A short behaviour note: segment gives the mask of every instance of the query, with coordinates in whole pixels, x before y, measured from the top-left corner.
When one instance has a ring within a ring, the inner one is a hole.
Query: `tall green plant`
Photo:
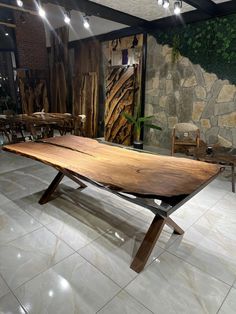
[[[134,127],[134,139],[139,142],[140,141],[141,131],[144,126],[147,127],[158,130],[162,130],[162,128],[154,124],[150,123],[154,116],[148,116],[144,117],[140,116],[140,111],[139,109],[136,116],[133,116],[129,114],[126,112],[123,113],[123,115],[126,119],[128,123],[133,125]]]

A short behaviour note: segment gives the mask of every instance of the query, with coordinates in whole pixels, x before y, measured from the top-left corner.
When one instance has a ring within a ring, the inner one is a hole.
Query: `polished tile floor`
[[[224,178],[217,179],[172,215],[174,219],[186,232],[183,236],[173,235],[170,229],[166,226],[144,270],[139,276],[128,267],[153,217],[150,212],[138,206],[129,203],[113,195],[90,186],[83,190],[78,190],[73,182],[67,180],[63,181],[57,198],[42,207],[38,203],[39,197],[55,175],[55,170],[36,162],[0,151],[0,313],[27,313],[70,314],[74,313],[125,314],[146,314],[150,313],[167,314],[217,313],[224,314],[236,314],[236,195],[231,192],[230,182]]]

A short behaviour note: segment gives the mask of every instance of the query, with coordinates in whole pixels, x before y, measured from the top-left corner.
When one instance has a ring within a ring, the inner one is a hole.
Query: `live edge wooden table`
[[[100,143],[93,139],[75,136],[65,136],[45,139],[34,142],[21,143],[4,146],[4,150],[40,161],[57,169],[58,173],[39,201],[40,205],[48,202],[51,196],[65,175],[77,183],[84,189],[87,181],[102,189],[106,189],[124,199],[147,208],[155,214],[154,218],[130,266],[134,271],[138,272],[142,271],[160,235],[165,224],[173,228],[174,232],[178,234],[183,234],[184,232],[170,217],[171,214],[212,181],[223,169],[216,165],[188,159],[155,155],[131,150]]]

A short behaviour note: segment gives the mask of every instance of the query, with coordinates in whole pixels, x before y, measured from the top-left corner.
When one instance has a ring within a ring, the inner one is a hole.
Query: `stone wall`
[[[191,63],[190,60],[181,55],[175,63],[172,62],[172,49],[167,46],[162,46],[158,44],[153,36],[148,36],[148,43],[146,86],[145,115],[155,115],[154,122],[162,127],[164,131],[145,130],[145,144],[163,147],[170,147],[172,127],[179,122],[192,122],[200,128],[201,132],[201,139],[210,144],[217,142],[218,135],[231,142],[234,147],[236,147],[236,86],[231,84],[226,80],[219,80],[215,74],[205,72],[200,65]]]

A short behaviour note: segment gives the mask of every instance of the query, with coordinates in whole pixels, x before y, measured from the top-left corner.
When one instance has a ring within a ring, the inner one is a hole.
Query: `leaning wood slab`
[[[181,158],[160,156],[129,150],[100,143],[92,139],[73,136],[65,136],[61,137],[45,139],[40,142],[32,142],[9,145],[4,147],[4,150],[35,159],[52,166],[59,171],[54,179],[42,196],[39,203],[44,204],[48,202],[64,176],[68,177],[77,183],[83,188],[87,186],[77,178],[78,177],[97,184],[102,188],[108,189],[117,195],[117,191],[136,195],[135,200],[123,195],[119,194],[120,197],[124,197],[129,201],[143,206],[152,211],[155,215],[153,220],[130,266],[134,271],[139,272],[143,269],[160,235],[165,224],[172,227],[175,233],[180,234],[184,232],[169,216],[177,209],[218,175],[221,169],[218,165],[207,164],[202,162]],[[155,204],[153,198],[157,198],[162,201],[160,205]],[[141,201],[147,197],[149,202],[154,202],[150,205]]]
[[[64,136],[46,139],[40,142],[31,142],[8,145],[3,148],[4,150],[35,159],[58,168],[62,168],[71,171],[91,180],[99,183],[117,191],[139,195],[146,195],[170,197],[180,195],[188,195],[192,193],[207,181],[216,175],[221,170],[218,166],[188,159],[154,155],[125,149],[100,143],[92,139],[74,136]]]

